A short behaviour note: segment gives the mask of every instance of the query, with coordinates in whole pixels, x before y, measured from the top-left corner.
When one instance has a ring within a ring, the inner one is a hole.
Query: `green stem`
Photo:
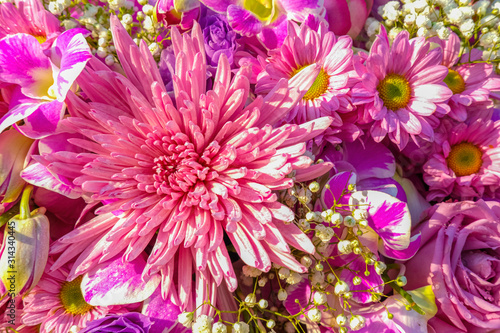
[[[20,204],[20,211],[19,215],[21,220],[27,219],[31,216],[30,211],[29,200],[30,202],[31,194],[33,189],[33,185],[27,185],[24,190],[22,196]]]

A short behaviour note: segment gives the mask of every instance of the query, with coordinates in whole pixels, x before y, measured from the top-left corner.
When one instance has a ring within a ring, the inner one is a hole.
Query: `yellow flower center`
[[[312,85],[303,97],[302,100],[313,100],[321,96],[328,90],[329,84],[329,75],[325,72],[323,68],[322,68],[319,73]],[[300,67],[292,72],[291,77],[295,76],[298,73],[303,69],[309,65],[305,65]]]
[[[388,74],[383,80],[379,82],[377,88],[379,95],[387,109],[395,111],[402,108],[406,107],[410,100],[411,96],[411,88],[409,83],[405,77],[401,75],[397,74]]]
[[[59,297],[64,308],[66,312],[75,315],[81,315],[86,313],[92,309],[93,307],[85,301],[83,295],[81,291],[80,286],[82,280],[82,276],[80,276],[75,279],[69,282],[64,283],[59,294]]]
[[[243,0],[243,7],[254,14],[260,21],[271,23],[277,19],[278,15],[278,9],[277,2],[272,0]]]
[[[451,147],[451,150],[447,159],[447,164],[450,169],[454,171],[455,175],[459,177],[464,176],[470,175],[478,172],[482,164],[482,151],[475,145],[471,143],[467,142],[462,142]]]
[[[33,35],[33,37],[35,37],[40,44],[42,44],[47,40],[46,36],[40,35]]]
[[[448,70],[448,74],[445,78],[444,81],[450,89],[454,94],[458,94],[464,91],[465,89],[465,82],[461,75],[456,71],[450,69]]]

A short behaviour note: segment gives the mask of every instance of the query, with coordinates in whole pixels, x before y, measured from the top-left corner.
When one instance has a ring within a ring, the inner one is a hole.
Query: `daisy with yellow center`
[[[370,131],[372,137],[376,142],[380,142],[387,136],[400,150],[404,149],[410,140],[416,141],[417,137],[432,142],[435,133],[428,120],[435,112],[445,113],[446,103],[453,93],[443,82],[448,72],[447,68],[441,65],[440,49],[434,49],[430,51],[428,47],[414,47],[421,42],[414,43],[410,41],[408,32],[404,31],[397,35],[391,46],[384,28],[371,47],[369,57],[354,66],[360,82],[356,84],[352,90],[352,103],[360,106],[359,110],[363,121],[371,126]]]
[[[45,271],[45,272],[36,287],[23,298],[24,306],[23,312],[21,320],[24,325],[31,326],[39,325],[40,332],[63,333],[68,333],[71,327],[75,326],[79,329],[84,328],[91,321],[104,317],[108,314],[120,314],[128,311],[124,306],[92,306],[86,302],[82,293],[80,286],[82,279],[82,275],[70,281],[66,281],[69,271],[68,266],[64,266],[50,273],[48,269],[52,266],[53,262],[50,258]]]
[[[462,200],[479,198],[483,196],[495,198],[497,189],[500,182],[500,137],[500,121],[486,120],[477,120],[469,124],[461,123],[449,130],[444,132],[448,138],[444,143],[435,144],[437,153],[432,156],[423,167],[424,173],[423,177],[429,188],[428,200],[443,200],[449,197]],[[442,130],[446,125],[442,125],[438,130]]]
[[[291,24],[292,28],[280,49],[271,52],[265,71],[260,74],[257,82],[256,91],[259,95],[267,93],[275,87],[280,79],[287,79],[292,88],[299,86],[304,86],[304,82],[297,82],[297,74],[316,65],[317,70],[312,74],[315,80],[302,91],[303,97],[282,123],[301,123],[325,116],[334,117],[329,133],[339,132],[350,135],[360,130],[351,123],[349,127],[345,127],[342,118],[353,111],[349,90],[355,84],[349,78],[353,72],[352,59],[352,40],[347,36],[337,37],[322,24],[316,29],[312,29],[306,22],[299,27],[296,23]],[[339,143],[343,137],[331,134],[326,140]],[[322,141],[322,137],[316,139]]]

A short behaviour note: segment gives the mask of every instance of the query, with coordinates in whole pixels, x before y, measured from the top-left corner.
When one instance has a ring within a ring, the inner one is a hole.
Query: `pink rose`
[[[429,323],[435,332],[490,332],[500,328],[500,202],[481,200],[477,202],[468,201],[453,203],[442,203],[431,208],[429,212],[430,220],[418,226],[416,231],[422,232],[422,245],[419,252],[406,264],[408,280],[407,289],[413,289],[431,284],[435,295],[439,312]]]

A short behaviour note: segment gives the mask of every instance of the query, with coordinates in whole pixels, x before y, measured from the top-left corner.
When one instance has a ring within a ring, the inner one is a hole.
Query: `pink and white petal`
[[[0,132],[1,132],[10,126],[34,113],[34,112],[38,110],[43,103],[32,103],[28,104],[21,104],[16,106],[9,110],[9,112],[3,116],[0,120]]]
[[[49,171],[45,166],[37,162],[34,162],[24,169],[20,174],[21,176],[26,182],[36,186],[41,187],[60,194],[72,199],[76,199],[81,197],[81,193],[75,187],[71,182],[64,182],[57,178],[52,174]]]
[[[10,35],[0,40],[0,81],[16,84],[20,85],[24,95],[35,98],[46,97],[48,89],[53,82],[51,65],[49,59],[44,54],[41,46],[37,39],[30,35],[24,34],[18,34],[14,35]]]
[[[436,110],[436,105],[433,103],[424,99],[412,98],[414,99],[411,99],[407,106],[408,109],[418,115],[425,116],[429,116],[433,114]]]
[[[453,96],[453,93],[447,86],[439,84],[423,84],[425,85],[420,85],[413,88],[413,92],[414,96],[420,99],[425,99],[431,102],[437,103],[446,101]]]
[[[125,304],[130,304],[143,301],[152,295],[159,285],[161,278],[159,274],[155,274],[144,281],[141,276],[146,266],[146,261],[142,255],[132,261],[124,263],[120,254],[113,259],[97,265],[83,276],[81,287],[85,301],[91,305],[96,306],[107,306]]]
[[[53,45],[51,59],[59,68],[55,82],[56,94],[58,101],[62,102],[67,97],[65,96],[92,56],[89,46],[82,33],[75,34],[73,29],[70,30],[66,31],[58,37]]]
[[[263,25],[261,21],[257,18],[249,11],[239,6],[230,4],[227,8],[227,15],[228,21],[233,29],[235,31],[241,34],[241,35],[250,37],[255,35],[261,32]]]
[[[64,114],[63,103],[56,100],[51,102],[41,103],[38,109],[30,115],[24,119],[24,125],[18,126],[19,125],[14,125],[19,131],[29,138],[38,139],[48,136],[55,133],[58,124]]]
[[[399,260],[407,260],[413,257],[420,248],[421,240],[421,234],[419,233],[410,239],[410,243],[407,249],[400,250],[396,250],[392,248],[387,246],[382,242],[379,243],[379,252],[386,257]]]
[[[358,206],[365,209],[367,208],[368,214],[367,220],[369,225],[383,240],[385,245],[393,249],[402,250],[408,248],[410,243],[411,217],[407,204],[385,193],[381,192],[368,190],[369,191],[359,191],[352,193],[348,204]]]

